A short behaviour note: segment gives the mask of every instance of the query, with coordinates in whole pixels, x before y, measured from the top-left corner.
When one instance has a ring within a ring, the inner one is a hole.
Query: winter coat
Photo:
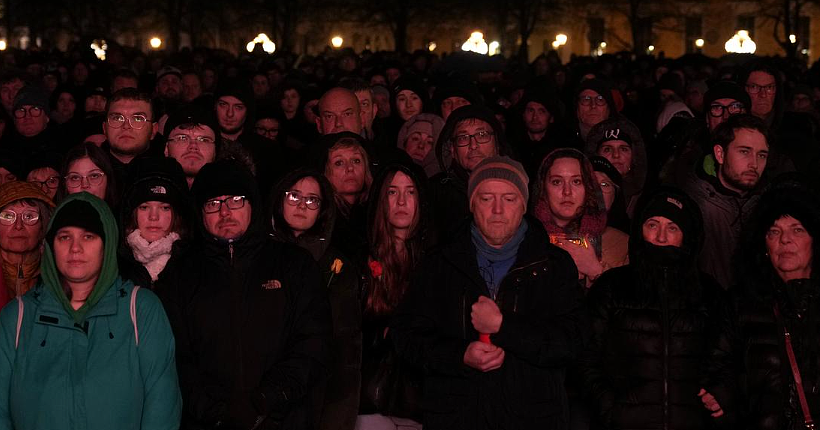
[[[754,191],[742,196],[725,188],[717,177],[709,174],[702,167],[698,167],[696,173],[692,173],[683,188],[700,207],[704,223],[704,232],[707,242],[700,254],[699,261],[699,268],[713,277],[725,290],[734,287],[734,278],[732,274],[732,257],[736,250],[739,237],[760,197]]]
[[[44,429],[175,429],[179,427],[182,404],[178,383],[172,331],[160,301],[150,290],[141,289],[137,292],[132,283],[117,276],[116,250],[117,228],[113,217],[104,202],[86,192],[69,196],[66,201],[90,201],[102,218],[105,233],[103,269],[93,291],[78,312],[72,308],[62,289],[50,245],[46,243],[41,281],[22,298],[22,316],[19,301],[11,301],[0,313],[0,384],[0,429]],[[132,294],[136,294],[134,317],[131,310]],[[22,317],[18,341],[18,317]]]
[[[332,338],[330,344],[329,375],[322,390],[315,394],[320,413],[317,427],[322,430],[353,430],[358,412],[361,377],[362,341],[361,326],[360,277],[356,265],[331,244],[331,235],[335,221],[335,206],[332,201],[323,200],[321,211],[328,213],[325,217],[319,215],[313,228],[297,237],[287,227],[281,209],[284,202],[285,193],[293,184],[310,175],[319,182],[323,196],[332,196],[332,187],[320,173],[300,169],[285,176],[273,189],[271,193],[273,228],[273,239],[285,243],[293,243],[308,251],[317,263],[321,278],[321,285],[328,295],[332,319]]]
[[[529,228],[518,250],[516,261],[500,284],[497,301],[503,316],[500,331],[491,337],[491,342],[505,350],[504,364],[499,369],[484,373],[467,366],[463,361],[464,352],[470,343],[479,339],[471,323],[471,307],[481,295],[491,296],[479,272],[475,249],[468,229],[461,232],[453,243],[425,260],[412,282],[405,300],[391,324],[391,332],[400,356],[425,368],[423,405],[425,429],[530,429],[537,428],[564,429],[568,427],[568,409],[564,381],[566,366],[572,362],[581,348],[583,318],[582,293],[576,284],[577,272],[570,256],[548,242],[548,236],[536,220],[529,219]]]
[[[308,253],[293,245],[276,242],[267,233],[263,220],[261,198],[250,173],[231,162],[222,162],[220,166],[200,173],[194,186],[194,195],[201,195],[197,187],[218,184],[221,175],[232,175],[234,181],[241,181],[249,191],[252,212],[249,226],[243,235],[233,240],[219,239],[202,229],[201,253],[184,261],[179,272],[189,274],[188,279],[166,303],[177,340],[178,362],[184,402],[183,429],[314,429],[316,412],[312,406],[311,392],[325,378],[331,327],[329,303],[316,264]]]
[[[696,268],[696,254],[702,239],[692,240],[681,247],[655,246],[644,241],[639,218],[635,223],[630,241],[630,264],[604,273],[593,285],[587,298],[593,334],[580,360],[580,373],[585,390],[593,400],[599,422],[592,428],[613,429],[698,429],[732,425],[732,412],[735,399],[732,366],[732,346],[733,322],[730,303],[719,285],[707,275],[698,272]],[[716,397],[725,413],[724,417],[713,419],[697,395],[701,387]],[[691,200],[680,195],[672,195],[691,212],[699,211]],[[691,236],[701,237],[702,221],[692,222]],[[691,219],[700,218],[693,212]]]
[[[739,321],[740,335],[737,357],[742,364],[741,385],[744,391],[745,428],[766,430],[785,429],[791,430],[804,429],[802,411],[784,342],[784,325],[791,335],[793,348],[802,379],[804,390],[813,418],[820,415],[820,342],[817,337],[820,332],[820,284],[815,280],[796,280],[785,283],[776,279],[772,294],[766,297],[744,297],[739,300],[737,313]],[[779,308],[782,320],[778,320],[773,311],[775,303]]]

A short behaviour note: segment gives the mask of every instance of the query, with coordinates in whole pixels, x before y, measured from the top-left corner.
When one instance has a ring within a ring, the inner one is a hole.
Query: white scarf
[[[159,275],[165,267],[171,256],[171,252],[173,245],[180,237],[177,233],[173,232],[160,239],[150,243],[145,240],[137,229],[128,235],[126,239],[132,250],[134,256],[137,261],[144,265],[151,277],[152,281],[156,281]]]

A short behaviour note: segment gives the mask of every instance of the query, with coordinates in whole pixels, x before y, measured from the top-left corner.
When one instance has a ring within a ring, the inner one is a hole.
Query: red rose
[[[381,265],[378,261],[371,260],[369,263],[369,267],[371,272],[372,277],[377,278],[381,277],[383,273],[383,269]]]

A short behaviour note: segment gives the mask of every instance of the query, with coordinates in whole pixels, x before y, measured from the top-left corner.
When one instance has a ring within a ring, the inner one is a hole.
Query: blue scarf
[[[528,229],[528,225],[525,219],[521,223],[513,238],[500,248],[496,248],[486,243],[478,228],[475,223],[471,223],[471,231],[472,241],[475,246],[477,251],[476,255],[480,273],[482,277],[485,281],[492,298],[495,299],[501,282],[508,272],[516,260],[519,246],[523,240]]]

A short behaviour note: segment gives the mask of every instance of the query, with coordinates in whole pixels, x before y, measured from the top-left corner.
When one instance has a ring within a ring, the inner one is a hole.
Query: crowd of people
[[[779,58],[690,56],[672,60],[616,54],[562,63],[553,51],[526,65],[497,57],[489,64],[457,53],[443,61],[431,54],[329,52],[317,57],[286,55],[228,57],[201,48],[153,57],[115,50],[106,62],[84,60],[82,53],[20,51],[5,55],[0,82],[0,380],[0,429],[314,429],[319,430],[478,429],[805,429],[820,412],[820,271],[813,271],[820,228],[820,71]]]

